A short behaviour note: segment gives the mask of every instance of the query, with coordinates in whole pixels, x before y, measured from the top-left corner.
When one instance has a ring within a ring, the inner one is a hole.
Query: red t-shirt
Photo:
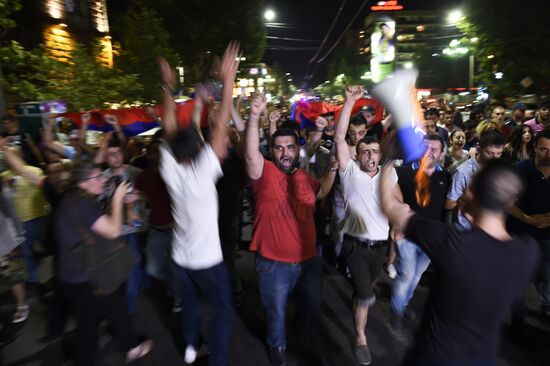
[[[255,202],[255,212],[252,241],[250,249],[258,252],[265,258],[290,263],[302,262],[317,255],[316,248],[316,234],[314,218],[316,194],[320,186],[318,181],[301,169],[290,175],[281,172],[272,162],[264,161],[263,174],[259,179],[251,181]]]
[[[148,205],[150,209],[149,224],[153,226],[162,227],[172,224],[173,221],[171,211],[170,197],[167,191],[166,186],[159,173],[148,169],[141,172],[136,179],[135,184],[135,188],[140,191],[146,196]]]

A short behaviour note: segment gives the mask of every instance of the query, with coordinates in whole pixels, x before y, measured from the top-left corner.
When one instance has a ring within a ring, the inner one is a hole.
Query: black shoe
[[[407,321],[411,322],[415,322],[417,320],[417,316],[415,312],[409,307],[407,306],[404,313],[404,317]]]
[[[285,366],[286,364],[286,351],[285,347],[274,347],[276,348],[271,348],[270,355],[271,364],[274,366]]]

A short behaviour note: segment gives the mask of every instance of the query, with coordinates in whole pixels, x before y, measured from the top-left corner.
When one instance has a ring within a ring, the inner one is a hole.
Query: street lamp
[[[463,16],[463,14],[461,10],[460,9],[456,9],[456,10],[451,11],[448,15],[447,19],[448,23],[452,25],[456,24],[462,20]]]
[[[466,47],[461,44],[460,40],[453,39],[450,43],[448,47],[442,50],[443,54],[450,57],[459,57],[464,55],[470,52],[469,58],[468,87],[469,91],[473,88],[474,70],[475,61],[473,53]]]
[[[270,22],[274,20],[276,16],[276,13],[271,9],[267,9],[264,13],[264,17],[266,21]]]

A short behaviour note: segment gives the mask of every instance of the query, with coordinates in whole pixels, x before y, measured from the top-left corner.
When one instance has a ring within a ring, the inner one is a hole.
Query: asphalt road
[[[289,366],[300,365],[357,365],[353,355],[354,334],[351,311],[352,289],[347,279],[329,266],[325,265],[323,293],[322,315],[315,329],[316,339],[315,359],[302,359],[293,353],[294,338],[289,333]],[[47,318],[46,304],[51,293],[46,289],[33,289],[30,301],[32,308],[31,316],[24,324],[16,326],[4,326],[0,331],[0,365],[8,366],[37,365],[72,365],[72,344],[74,336],[74,323],[68,324],[63,341],[51,344],[40,342],[44,335]],[[256,283],[253,254],[241,250],[237,255],[237,266],[242,279],[245,293],[243,304],[235,309],[231,340],[229,364],[242,366],[249,365],[261,366],[270,364],[264,344],[265,323]],[[179,317],[171,312],[170,306],[147,289],[143,294],[134,323],[139,332],[153,338],[156,343],[153,352],[135,365],[171,366],[183,364]],[[501,355],[498,366],[550,366],[550,329],[538,315],[536,290],[532,287],[528,290],[527,301],[529,309],[528,324],[525,337],[518,339],[505,332],[502,337]],[[391,332],[388,324],[390,279],[383,273],[378,280],[378,301],[370,311],[367,329],[368,341],[373,357],[373,365],[398,365],[401,359],[413,342],[415,325],[408,324],[408,340],[398,340]],[[123,355],[117,348],[116,343],[105,325],[101,333],[99,366],[124,365]],[[415,294],[411,306],[420,314],[429,289],[430,277],[435,274],[427,272]],[[7,323],[13,311],[9,294],[4,294],[0,300],[0,323]],[[293,320],[293,304],[289,303],[288,328]],[[46,273],[51,263],[48,259],[43,262],[43,269]],[[206,358],[197,360],[196,365],[207,365]],[[208,338],[207,327],[204,323],[204,335]],[[204,319],[209,318],[206,310]]]

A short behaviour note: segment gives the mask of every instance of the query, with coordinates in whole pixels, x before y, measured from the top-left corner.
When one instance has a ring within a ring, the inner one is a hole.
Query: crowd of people
[[[392,279],[390,328],[397,339],[404,337],[404,324],[418,318],[409,304],[423,273],[433,264],[434,281],[414,349],[403,363],[407,365],[497,365],[499,331],[509,313],[513,328],[520,331],[526,320],[525,290],[532,281],[539,291],[541,314],[550,320],[550,102],[541,101],[533,119],[525,120],[525,104],[514,104],[509,120],[504,105],[475,108],[467,121],[446,107],[425,109],[422,122],[426,151],[421,161],[409,161],[398,152],[395,127],[390,114],[377,121],[373,107],[365,107],[353,116],[354,104],[366,95],[361,86],[347,86],[341,112],[318,115],[312,128],[304,129],[259,93],[251,97],[248,109],[234,103],[232,93],[239,62],[239,45],[230,43],[215,72],[223,90],[218,101],[206,84],[197,85],[192,123],[184,128],[179,125],[173,93],[176,83],[172,67],[161,58],[163,104],[160,129],[149,142],[125,135],[115,116],[103,117],[114,128],[103,135],[97,148],[85,143],[90,114],[83,113],[81,127],[60,133],[56,115],[45,122],[41,140],[34,142],[11,115],[3,116],[0,149],[3,155],[0,204],[0,292],[11,290],[15,304],[13,323],[25,322],[30,312],[25,288],[39,283],[37,246],[55,255],[54,297],[49,307],[47,338],[61,339],[68,317],[77,319],[76,365],[94,365],[101,319],[107,319],[129,363],[147,355],[154,347],[153,341],[137,334],[130,319],[137,311],[142,289],[149,287],[172,298],[174,311],[181,312],[185,362],[194,363],[207,339],[210,365],[227,365],[232,309],[242,302],[243,291],[233,254],[241,239],[244,200],[249,202],[254,225],[249,250],[254,252],[257,282],[266,323],[265,341],[272,365],[285,365],[287,356],[286,308],[292,295],[296,306],[292,331],[298,341],[297,348],[306,353],[315,352],[314,324],[320,315],[323,265],[333,265],[350,280],[354,290],[352,309],[356,339],[354,353],[359,365],[373,362],[367,338],[368,311],[376,302],[376,279],[384,269]],[[107,294],[99,293],[75,248],[90,234],[108,239],[121,238],[137,258],[123,286]],[[208,337],[200,334],[200,305],[207,303],[212,319]],[[202,109],[208,110],[208,128],[200,128]]]

